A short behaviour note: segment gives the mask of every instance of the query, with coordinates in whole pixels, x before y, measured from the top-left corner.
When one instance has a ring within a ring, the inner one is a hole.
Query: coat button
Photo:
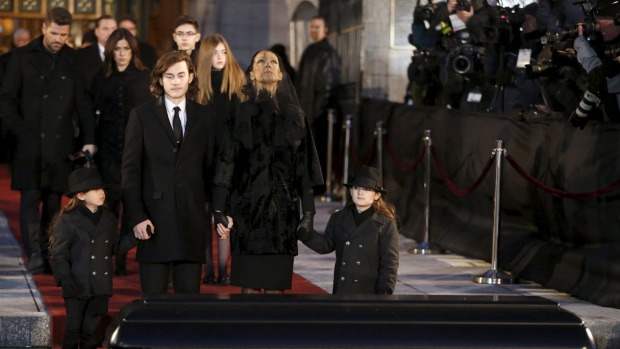
[[[362,264],[361,263],[360,261],[356,261],[356,265],[358,266]]]
[[[176,153],[177,152],[177,148],[173,148],[173,152]]]
[[[104,258],[105,260],[109,260],[109,256],[105,256]]]
[[[105,272],[104,275],[107,276],[110,274],[107,272]]]
[[[363,245],[361,244],[357,246],[361,249],[362,247],[363,249]]]
[[[48,95],[46,94],[42,96],[44,97],[42,98],[47,99],[48,97]]]
[[[41,133],[40,136],[42,138],[46,137],[45,136],[45,133]]]
[[[94,271],[93,270],[92,275],[97,275],[97,273],[98,272]]]
[[[109,244],[109,240],[105,240],[106,245],[108,242]]]
[[[352,283],[358,283],[358,280],[356,279],[352,281],[354,282]]]
[[[93,259],[97,258],[93,255],[91,257],[91,259],[95,260]]]
[[[348,242],[347,240],[345,243],[346,246],[349,246],[350,244],[349,240]]]
[[[343,260],[342,265],[345,266],[346,264],[345,260],[344,262]]]
[[[94,244],[95,242],[95,240],[91,240],[91,244]]]
[[[345,281],[345,277],[343,275],[340,280],[343,281]]]

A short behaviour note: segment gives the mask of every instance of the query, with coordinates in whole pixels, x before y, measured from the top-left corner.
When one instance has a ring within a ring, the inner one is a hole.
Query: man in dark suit
[[[140,264],[140,278],[143,297],[166,293],[171,269],[175,293],[198,294],[200,289],[201,266],[205,261],[204,247],[206,243],[207,232],[211,227],[210,219],[207,215],[206,206],[210,193],[214,144],[214,130],[205,108],[192,100],[197,92],[197,82],[193,65],[189,56],[180,51],[172,51],[160,57],[152,73],[151,91],[157,99],[132,110],[126,129],[125,142],[121,173],[124,203],[135,237],[141,241],[138,246],[137,259]]]
[[[117,22],[111,15],[103,15],[97,19],[94,31],[97,41],[94,43],[78,51],[79,58],[85,70],[86,85],[89,89],[94,78],[104,65],[104,56],[105,46],[109,37],[113,31],[117,29]]]
[[[73,17],[66,9],[57,7],[50,9],[42,26],[42,35],[25,46],[13,51],[0,90],[0,107],[7,127],[16,137],[11,187],[20,191],[20,229],[25,252],[29,255],[28,268],[34,273],[51,272],[45,268],[48,254],[47,232],[51,221],[60,208],[62,194],[68,190],[68,177],[74,167],[66,158],[76,151],[78,133],[85,144],[82,149],[94,153],[94,119],[90,100],[83,85],[83,78],[73,49],[65,45]],[[79,129],[74,126],[74,120],[79,120]],[[43,209],[39,215],[40,203]]]

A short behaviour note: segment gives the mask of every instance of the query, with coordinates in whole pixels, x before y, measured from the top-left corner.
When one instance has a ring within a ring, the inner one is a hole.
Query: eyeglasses
[[[192,32],[188,32],[178,31],[174,33],[176,34],[175,35],[182,37],[186,36],[190,36],[190,37],[195,35],[198,33]]]

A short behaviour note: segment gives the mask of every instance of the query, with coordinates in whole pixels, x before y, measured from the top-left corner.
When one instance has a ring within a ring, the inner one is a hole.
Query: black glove
[[[297,231],[299,239],[303,241],[309,238],[312,231],[313,232],[314,232],[313,223],[315,212],[304,212],[301,220],[298,226]]]
[[[229,222],[226,216],[223,212],[219,211],[213,211],[213,215],[215,224],[221,223],[224,227],[228,227]]]

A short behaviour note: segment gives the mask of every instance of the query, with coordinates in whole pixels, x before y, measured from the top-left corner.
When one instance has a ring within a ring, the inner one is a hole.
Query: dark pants
[[[84,349],[89,348],[97,349],[101,341],[97,336],[97,331],[103,317],[107,315],[109,298],[108,296],[97,296],[86,299],[70,298],[64,298],[66,313],[66,328],[62,347],[63,349],[78,348]]]
[[[175,261],[167,263],[140,263],[140,280],[143,298],[167,293],[170,271],[172,271],[172,279],[174,287],[174,293],[185,294],[200,294],[201,270],[203,264],[187,261]]]
[[[43,261],[47,260],[49,253],[48,242],[49,226],[57,212],[60,210],[62,194],[48,190],[30,189],[32,190],[22,190],[20,197],[20,214],[19,212],[21,237],[25,252],[30,258],[34,257],[39,258]],[[42,265],[29,265],[29,267],[42,267]],[[38,210],[41,204],[41,212]]]

